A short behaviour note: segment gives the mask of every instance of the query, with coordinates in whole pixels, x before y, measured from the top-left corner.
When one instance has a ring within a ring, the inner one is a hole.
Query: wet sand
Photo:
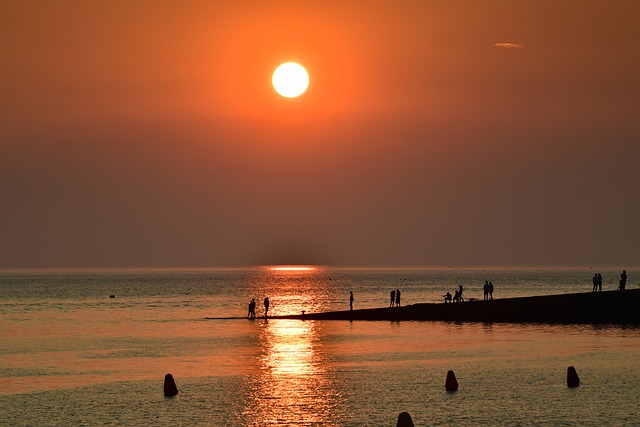
[[[640,289],[621,291],[610,291],[499,299],[488,301],[468,301],[460,303],[421,303],[399,307],[349,310],[279,316],[272,318],[289,319],[332,320],[349,320],[390,321],[413,320],[484,322],[568,323],[585,324],[625,324],[636,325],[640,324]]]

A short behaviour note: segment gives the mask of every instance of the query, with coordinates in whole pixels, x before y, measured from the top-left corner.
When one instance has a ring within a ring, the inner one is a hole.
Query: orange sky
[[[1,122],[0,267],[220,266],[283,263],[354,265],[640,265],[640,164],[639,2],[433,2],[429,1],[243,2],[58,2],[0,2],[0,118]],[[271,88],[271,75],[277,64],[294,60],[306,66],[311,80],[308,92],[298,99],[283,99]]]

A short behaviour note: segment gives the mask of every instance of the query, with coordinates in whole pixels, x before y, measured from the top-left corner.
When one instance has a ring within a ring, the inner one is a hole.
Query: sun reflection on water
[[[323,349],[322,330],[326,325],[310,321],[272,319],[268,320],[258,319],[255,326],[259,329],[256,343],[259,347],[256,362],[259,371],[257,375],[247,376],[244,381],[245,396],[241,424],[253,426],[314,425],[330,426],[339,424],[336,420],[345,418],[337,416],[342,413],[344,406],[343,388],[339,385],[330,354]],[[306,294],[305,300],[319,298],[327,291],[320,281],[314,280],[315,286],[310,286],[296,277],[282,277],[283,272],[298,274],[302,271],[318,271],[316,270],[276,270],[262,277],[264,280],[255,285],[273,300],[278,302],[279,312],[289,313],[298,311],[303,305],[296,295],[300,293]],[[273,276],[279,276],[276,281]]]

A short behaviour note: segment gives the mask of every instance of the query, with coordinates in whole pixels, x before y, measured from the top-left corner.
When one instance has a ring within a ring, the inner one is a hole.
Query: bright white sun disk
[[[309,77],[307,71],[300,64],[293,62],[288,62],[280,65],[274,72],[272,78],[272,84],[277,93],[288,98],[294,98],[300,96],[307,90],[309,83]]]

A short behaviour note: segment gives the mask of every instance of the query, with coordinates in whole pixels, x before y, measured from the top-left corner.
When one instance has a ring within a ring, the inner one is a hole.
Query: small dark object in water
[[[447,391],[457,391],[459,386],[457,380],[453,371],[449,370],[447,374],[446,383],[445,382],[445,387]]]
[[[567,386],[570,387],[577,387],[580,385],[580,381],[576,370],[573,366],[569,366],[568,368],[567,377]]]
[[[165,396],[174,396],[178,394],[178,390],[172,374],[167,374],[165,375],[164,386],[164,392]]]
[[[115,298],[116,296],[113,294],[108,297],[112,298]]]
[[[303,317],[304,315],[306,311],[307,310],[302,310],[301,313]]]
[[[397,423],[397,427],[414,427],[414,424],[410,415],[408,412],[401,412],[398,417]]]

